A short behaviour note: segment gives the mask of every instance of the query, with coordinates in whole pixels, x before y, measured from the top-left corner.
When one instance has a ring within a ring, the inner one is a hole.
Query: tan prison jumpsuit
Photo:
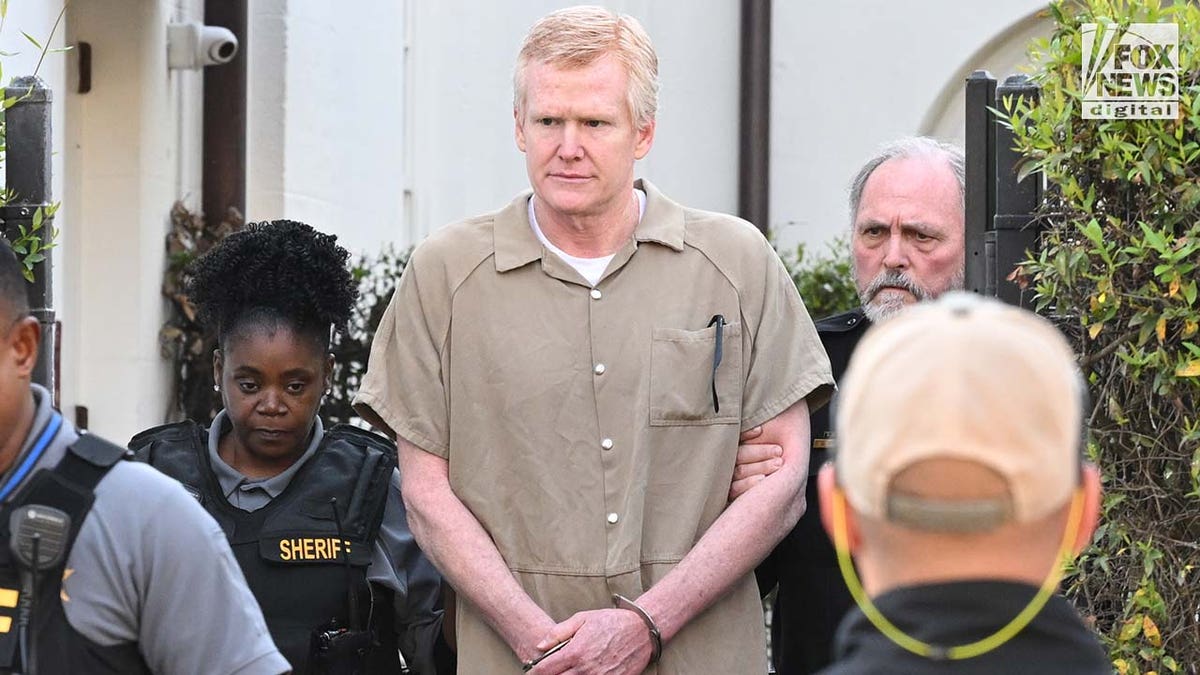
[[[636,598],[677,564],[725,508],[740,431],[768,421],[805,396],[813,409],[826,401],[832,380],[828,361],[794,285],[768,242],[749,224],[729,216],[683,208],[641,180],[648,205],[631,241],[617,252],[595,289],[538,241],[527,219],[528,192],[499,212],[450,225],[433,233],[414,253],[374,340],[367,377],[357,398],[410,443],[448,460],[452,489],[484,527],[524,590],[558,622],[581,610],[611,607],[611,593]],[[748,575],[665,646],[657,673],[687,675],[766,672],[761,604],[752,574]],[[458,644],[461,673],[518,673],[519,660],[467,600],[458,597]],[[715,315],[723,316],[720,365],[713,370],[718,328],[709,325]]]

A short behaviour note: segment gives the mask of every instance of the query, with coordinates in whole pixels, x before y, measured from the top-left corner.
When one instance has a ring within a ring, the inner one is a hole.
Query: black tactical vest
[[[382,519],[395,462],[394,446],[376,435],[342,424],[327,430],[320,445],[280,495],[258,511],[247,512],[232,506],[224,496],[210,463],[207,431],[191,421],[154,428],[138,435],[129,443],[139,461],[145,461],[184,484],[223,528],[250,588],[262,609],[273,640],[298,675],[317,672],[374,673],[399,673],[390,591],[367,582],[366,573]],[[337,664],[311,663],[310,653],[314,632],[350,626],[349,593],[354,593],[358,611],[355,627],[375,631],[366,659],[343,656]],[[334,510],[334,499],[341,522],[341,536]]]
[[[135,643],[101,646],[81,635],[68,623],[61,600],[62,582],[67,561],[82,524],[95,501],[94,488],[113,466],[127,454],[126,449],[90,435],[82,435],[55,468],[39,470],[0,512],[0,589],[13,592],[22,589],[21,575],[9,546],[10,536],[9,525],[11,512],[25,505],[42,505],[60,509],[72,517],[69,534],[60,563],[50,570],[39,572],[35,593],[36,605],[32,629],[36,637],[37,672],[42,674],[81,673],[107,675],[150,673]],[[0,672],[22,672],[27,668],[20,661],[17,603],[4,602],[0,610],[0,628],[9,627],[0,632]]]

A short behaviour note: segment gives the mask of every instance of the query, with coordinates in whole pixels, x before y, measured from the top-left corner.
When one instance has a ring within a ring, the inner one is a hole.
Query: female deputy
[[[252,224],[231,236],[194,263],[188,294],[204,323],[218,333],[213,369],[224,407],[207,430],[191,421],[158,427],[138,434],[129,444],[139,458],[183,483],[222,526],[265,616],[274,641],[297,673],[433,673],[432,652],[441,623],[439,575],[418,548],[407,526],[393,444],[379,436],[342,424],[326,430],[317,412],[330,386],[333,361],[329,349],[331,332],[346,325],[358,291],[347,267],[348,254],[332,237],[290,220]]]

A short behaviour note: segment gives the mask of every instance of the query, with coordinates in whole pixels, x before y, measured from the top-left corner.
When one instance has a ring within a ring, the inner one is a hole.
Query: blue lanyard
[[[21,483],[44,452],[61,427],[63,418],[56,412],[52,412],[50,420],[39,436],[31,450],[12,477],[0,490],[0,500],[5,499],[14,488]]]

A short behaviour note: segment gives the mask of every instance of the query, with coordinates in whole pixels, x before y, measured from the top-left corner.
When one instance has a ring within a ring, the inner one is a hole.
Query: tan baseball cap
[[[837,404],[837,479],[855,510],[862,514],[926,530],[977,531],[990,529],[1006,521],[1027,522],[1045,516],[1066,503],[1079,479],[1082,402],[1082,381],[1070,346],[1054,326],[1036,314],[970,293],[954,292],[907,309],[869,331],[854,351]],[[948,500],[926,498],[892,489],[897,474],[934,458],[969,462],[990,469],[1007,484],[1007,495]]]

